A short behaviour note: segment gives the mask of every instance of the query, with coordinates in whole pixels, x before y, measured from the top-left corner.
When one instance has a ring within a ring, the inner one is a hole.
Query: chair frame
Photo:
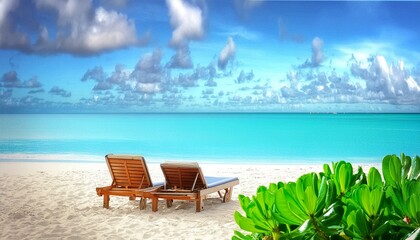
[[[236,178],[224,183],[210,187],[207,186],[206,180],[199,165],[194,162],[182,162],[180,163],[165,163],[161,164],[161,168],[165,177],[166,181],[165,185],[151,192],[152,200],[152,211],[156,212],[158,209],[158,202],[159,198],[166,199],[166,203],[167,207],[171,207],[174,200],[180,200],[195,201],[196,212],[202,211],[204,207],[204,203],[203,201],[207,195],[212,193],[217,192],[223,203],[231,200],[232,191],[234,186],[239,184],[239,180]],[[224,194],[221,193],[222,190],[225,190]]]
[[[161,186],[153,186],[145,160],[142,156],[126,155],[119,155],[107,154],[105,157],[110,174],[112,178],[112,182],[110,186],[102,187],[97,187],[96,190],[98,196],[103,196],[103,207],[108,209],[109,207],[110,196],[127,196],[130,200],[134,200],[138,197],[140,197],[140,202],[139,206],[141,210],[145,209],[147,198],[152,198],[150,193]]]

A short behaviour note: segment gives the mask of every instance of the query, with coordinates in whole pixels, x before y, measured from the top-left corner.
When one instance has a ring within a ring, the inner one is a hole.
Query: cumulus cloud
[[[166,65],[166,67],[171,68],[178,68],[185,69],[192,68],[193,66],[190,54],[190,51],[188,46],[184,46],[177,49],[177,50],[176,54],[173,56],[172,57]]]
[[[115,67],[114,72],[111,73],[111,77],[110,75],[107,79],[110,83],[120,85],[120,86],[125,84],[129,79],[129,72],[127,72],[122,64],[117,64]]]
[[[318,37],[315,37],[312,42],[312,56],[311,61],[312,59],[312,65],[316,67],[320,65],[323,61],[324,60],[324,56],[323,49],[324,43],[322,39]]]
[[[106,75],[101,66],[97,66],[92,69],[87,70],[85,74],[84,75],[81,80],[84,81],[91,80],[100,81],[104,81],[106,77]]]
[[[147,53],[139,60],[130,76],[132,78],[137,82],[142,83],[158,83],[162,82],[164,72],[163,68],[161,64],[162,55],[162,51],[160,49],[156,49],[151,53]]]
[[[10,71],[8,72],[3,74],[2,79],[1,77],[2,86],[5,87],[15,87],[20,84],[20,80],[18,79],[16,71]]]
[[[186,44],[191,40],[199,39],[203,37],[204,33],[204,29],[203,24],[204,23],[202,11],[199,7],[194,6],[182,0],[166,0],[169,9],[170,23],[173,28],[172,37],[170,43],[173,46],[177,47],[182,46]]]
[[[366,85],[366,99],[387,100],[393,103],[404,104],[411,104],[420,103],[420,87],[408,70],[405,69],[403,61],[400,61],[396,64],[393,63],[389,64],[388,63],[384,56],[378,55],[371,58],[368,66],[356,61],[352,61],[351,70],[352,75],[365,81]]]
[[[152,52],[144,54],[139,60],[132,71],[126,71],[121,64],[117,64],[114,71],[109,75],[99,66],[87,70],[80,81],[93,81],[97,83],[92,90],[97,94],[102,94],[106,92],[115,90],[121,97],[113,99],[107,98],[108,103],[116,102],[131,104],[141,100],[143,104],[151,104],[159,101],[163,101],[163,96],[167,97],[166,93],[178,93],[178,87],[188,88],[198,86],[197,82],[200,80],[206,80],[206,86],[217,86],[213,79],[218,77],[216,68],[214,63],[211,63],[206,67],[197,66],[194,70],[188,73],[179,73],[176,77],[171,77],[168,64],[162,65],[162,50],[158,48]],[[157,94],[162,94],[160,99],[156,100],[152,97]],[[101,97],[100,102],[105,102]],[[97,100],[94,104],[98,104]]]
[[[49,91],[50,94],[59,96],[66,97],[66,98],[71,97],[71,92],[70,92],[58,87],[59,86],[56,86],[52,87]]]
[[[8,88],[38,88],[42,87],[42,84],[38,81],[36,77],[32,77],[31,79],[24,81],[22,81],[19,79],[16,71],[11,71],[4,73],[0,81],[1,86]]]
[[[225,46],[222,50],[219,55],[218,61],[218,65],[219,69],[224,70],[226,67],[229,61],[231,61],[235,56],[236,50],[236,46],[232,38],[230,37],[229,37]]]
[[[242,70],[238,76],[236,80],[236,83],[243,83],[252,81],[254,77],[254,74],[252,70],[250,72],[246,73]]]
[[[324,45],[324,41],[320,38],[319,37],[315,37],[312,41],[312,53],[311,60],[306,60],[306,62],[301,65],[300,64],[300,68],[310,68],[319,67],[324,60],[325,59],[323,49]]]
[[[106,74],[101,66],[97,66],[93,68],[86,71],[84,75],[81,79],[81,81],[85,81],[92,80],[96,82],[96,84],[93,88],[94,91],[99,91],[110,90],[114,88],[114,86],[118,86],[121,88],[125,88],[128,83],[129,77],[129,72],[125,71],[123,65],[117,64],[114,71],[112,72],[110,76]]]
[[[105,81],[101,81],[99,82],[94,86],[93,90],[96,91],[100,91],[109,90],[113,88],[113,85],[109,82]]]
[[[0,3],[0,26],[3,26],[6,20],[6,17],[9,12],[17,5],[18,1],[14,0],[2,0]]]
[[[19,50],[28,53],[44,54],[67,53],[83,56],[94,55],[120,48],[143,45],[147,43],[149,38],[148,34],[141,38],[137,38],[136,27],[133,20],[128,19],[126,15],[113,11],[109,11],[101,7],[95,8],[91,0],[33,0],[24,6],[18,1],[13,1],[5,0],[0,3],[5,6],[0,6],[0,46],[2,48],[9,48]],[[39,18],[34,18],[34,22],[30,24],[37,26],[37,34],[32,38],[33,33],[19,32],[15,29],[26,29],[30,26],[19,26],[23,24],[29,24],[24,21],[17,22],[13,17],[8,17],[7,13],[18,12],[12,16],[19,16],[24,15],[25,8],[32,8],[31,11],[38,12],[37,16],[51,10],[57,13],[57,21],[54,25],[47,22],[41,22],[45,19]],[[30,33],[32,41],[28,40]]]
[[[213,80],[221,76],[217,73],[216,67],[214,62],[210,62],[208,66],[197,66],[192,72],[186,73],[179,73],[178,76],[171,78],[171,81],[172,87],[179,87],[187,88],[199,86],[198,81],[202,80],[206,81],[204,85],[208,87],[217,87],[217,82]]]
[[[38,81],[36,77],[34,77],[26,81],[22,82],[21,88],[38,88],[42,87],[42,84]]]
[[[19,31],[15,19],[11,15],[12,12],[15,11],[19,4],[19,1],[15,0],[2,0],[0,3],[0,48],[9,49],[21,48],[23,51],[27,51],[29,42],[28,36],[24,34]]]

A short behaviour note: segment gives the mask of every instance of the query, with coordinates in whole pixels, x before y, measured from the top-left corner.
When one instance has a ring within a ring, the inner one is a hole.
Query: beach
[[[96,195],[95,187],[111,185],[111,178],[105,163],[76,163],[0,162],[0,193],[0,222],[1,228],[0,239],[164,239],[230,239],[234,231],[239,229],[232,216],[236,210],[242,211],[238,199],[238,194],[253,196],[258,186],[280,181],[294,181],[301,175],[305,173],[322,171],[322,164],[315,164],[295,165],[291,164],[271,165],[209,164],[200,164],[204,174],[211,176],[237,176],[241,183],[234,188],[231,202],[221,203],[216,194],[210,195],[204,202],[204,210],[199,213],[195,213],[195,206],[194,202],[175,201],[171,208],[167,208],[163,200],[159,204],[159,212],[151,212],[151,202],[148,201],[146,210],[139,210],[139,199],[129,201],[128,197],[119,197],[111,196],[110,208],[105,210],[102,206],[103,198]],[[158,163],[148,163],[149,170],[154,182],[163,181],[163,176]],[[367,172],[371,166],[375,166],[381,171],[379,163],[365,165],[353,164],[355,171],[359,165]]]

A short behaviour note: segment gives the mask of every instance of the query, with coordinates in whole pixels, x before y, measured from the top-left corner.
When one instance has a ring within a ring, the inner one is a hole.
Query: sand
[[[175,201],[171,208],[167,208],[163,201],[159,203],[159,212],[151,212],[151,203],[148,202],[146,210],[139,210],[139,199],[131,201],[126,197],[115,197],[111,196],[110,209],[102,208],[102,197],[97,196],[95,188],[101,186],[108,186],[112,181],[105,163],[16,163],[0,162],[0,239],[158,239],[230,239],[234,231],[239,229],[232,216],[236,210],[241,210],[238,200],[238,194],[253,195],[259,185],[267,185],[271,182],[286,181],[294,181],[301,175],[305,173],[322,171],[322,164],[296,165],[246,165],[200,164],[205,175],[220,176],[238,176],[241,184],[235,187],[231,201],[227,203],[222,203],[216,198],[217,194],[209,196],[204,203],[204,211],[196,214],[194,202]],[[157,163],[148,163],[149,168],[153,181],[163,181],[163,176]],[[370,166],[374,166],[380,169],[380,164],[363,164],[363,169],[367,172]],[[359,164],[353,164],[354,168]]]

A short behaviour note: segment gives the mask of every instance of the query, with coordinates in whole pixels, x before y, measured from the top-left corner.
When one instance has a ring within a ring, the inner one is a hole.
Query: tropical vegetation
[[[233,240],[286,239],[414,239],[420,238],[420,158],[416,156],[412,158],[401,153],[400,157],[392,155],[385,156],[382,162],[382,174],[373,166],[366,175],[361,166],[354,170],[351,163],[342,161],[329,165],[324,163],[323,172],[303,174],[294,182],[283,183],[285,182],[271,183],[267,186],[260,186],[253,197],[239,195],[240,204],[244,213],[235,212],[234,217],[241,230],[234,231]]]

